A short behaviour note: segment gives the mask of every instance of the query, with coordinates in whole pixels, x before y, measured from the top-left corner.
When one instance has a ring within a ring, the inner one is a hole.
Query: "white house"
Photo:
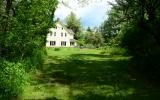
[[[66,28],[61,22],[57,21],[55,25],[55,28],[51,28],[49,29],[49,33],[47,34],[47,38],[46,47],[72,47],[76,46],[76,42],[74,38],[74,32],[71,30]]]

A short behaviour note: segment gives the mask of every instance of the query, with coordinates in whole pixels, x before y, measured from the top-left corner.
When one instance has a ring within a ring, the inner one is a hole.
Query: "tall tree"
[[[160,24],[159,25],[160,19],[160,14],[159,16],[160,8],[160,1],[158,0],[116,0],[117,4],[113,4],[113,6],[118,12],[122,12],[124,15],[123,17],[119,16],[119,21],[121,17],[123,19],[122,21],[126,22],[126,25],[122,28],[121,29],[123,34],[122,39],[122,46],[128,49],[130,54],[133,56],[134,64],[136,68],[144,74],[150,76],[151,78],[158,79],[158,78],[160,75],[159,73],[160,69],[160,65],[158,60],[157,60],[160,55],[160,28],[159,30]]]
[[[104,41],[104,39],[101,33],[96,32],[92,32],[88,31],[85,33],[85,42],[86,44],[90,44],[93,45],[93,46],[98,48],[99,47],[103,45]]]
[[[79,37],[81,29],[81,25],[80,18],[79,20],[73,12],[71,12],[66,18],[66,24],[67,28],[72,29],[75,34],[75,36],[74,34],[75,39],[79,39]]]
[[[55,10],[58,3],[58,1],[56,0],[0,0],[0,85],[0,99],[3,100],[10,100],[14,99],[17,100],[20,95],[22,94],[24,86],[27,80],[26,79],[26,72],[33,66],[40,64],[42,56],[43,50],[44,45],[46,41],[46,36],[48,28],[53,24],[53,19]]]
[[[57,0],[46,0],[48,1],[42,0],[1,0],[0,3],[0,10],[1,14],[0,19],[1,19],[0,24],[0,56],[3,57],[11,58],[15,57],[19,57],[23,59],[24,57],[31,56],[33,55],[33,51],[36,49],[41,48],[43,47],[46,41],[45,40],[47,30],[52,23],[53,25],[53,22],[54,12],[58,3]]]
[[[87,29],[88,32],[92,32],[92,30],[89,26]]]
[[[123,21],[120,19],[124,16],[123,15],[122,13],[117,11],[113,6],[111,10],[108,14],[108,18],[101,24],[100,29],[101,32],[105,40],[105,42],[108,42],[117,35],[120,30],[120,28],[122,24]]]

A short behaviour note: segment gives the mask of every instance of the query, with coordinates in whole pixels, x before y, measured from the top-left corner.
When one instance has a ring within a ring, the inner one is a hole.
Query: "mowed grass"
[[[147,83],[146,83],[139,79],[134,77],[130,73],[128,64],[130,57],[119,55],[111,55],[108,53],[102,54],[102,50],[90,49],[67,48],[56,49],[52,48],[47,48],[48,56],[45,61],[42,68],[30,74],[32,78],[30,85],[26,87],[25,91],[22,97],[27,100],[84,100],[158,100],[160,93],[155,89],[153,89],[153,86]]]

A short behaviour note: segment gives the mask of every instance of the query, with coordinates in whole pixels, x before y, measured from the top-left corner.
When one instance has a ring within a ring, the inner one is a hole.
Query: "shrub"
[[[33,53],[34,55],[35,56],[31,57],[31,60],[33,60],[33,64],[34,66],[41,65],[43,62],[47,54],[45,49],[38,49],[40,50],[35,49]]]
[[[81,39],[77,41],[78,46],[84,46],[85,44],[85,40]]]
[[[33,55],[30,57],[26,58],[22,61],[21,61],[24,65],[25,63],[25,69],[26,71],[30,71],[30,69],[41,68],[41,66],[42,66],[47,54],[46,51],[46,49],[38,49],[40,50],[36,49],[33,51]]]
[[[91,49],[97,48],[92,44],[86,44],[85,47]]]
[[[114,55],[126,55],[127,54],[127,50],[123,48],[119,47],[113,47],[107,46],[103,48],[102,47],[102,51],[101,54],[105,54]]]
[[[25,71],[23,67],[23,64],[19,63],[13,63],[6,61],[1,61],[0,64],[0,99],[7,100],[5,99],[10,100],[12,100],[10,99],[16,98],[21,95],[21,94],[23,91],[24,84],[25,86],[27,82],[27,79]]]
[[[54,51],[60,51],[60,48],[55,48]]]
[[[117,47],[113,47],[111,48],[110,49],[110,54],[113,55],[123,55],[127,54],[126,50],[123,48]]]

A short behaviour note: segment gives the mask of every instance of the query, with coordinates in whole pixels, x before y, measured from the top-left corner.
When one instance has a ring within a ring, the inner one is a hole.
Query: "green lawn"
[[[120,55],[111,55],[108,53],[102,55],[101,50],[88,49],[68,48],[64,48],[56,51],[52,48],[47,49],[48,55],[44,63],[42,69],[30,74],[32,78],[30,86],[26,86],[25,93],[23,94],[23,98],[28,100],[32,99],[45,100],[158,100],[160,94],[157,89],[153,89],[153,86],[141,80],[136,78],[129,74],[128,67],[129,57],[124,56]]]

